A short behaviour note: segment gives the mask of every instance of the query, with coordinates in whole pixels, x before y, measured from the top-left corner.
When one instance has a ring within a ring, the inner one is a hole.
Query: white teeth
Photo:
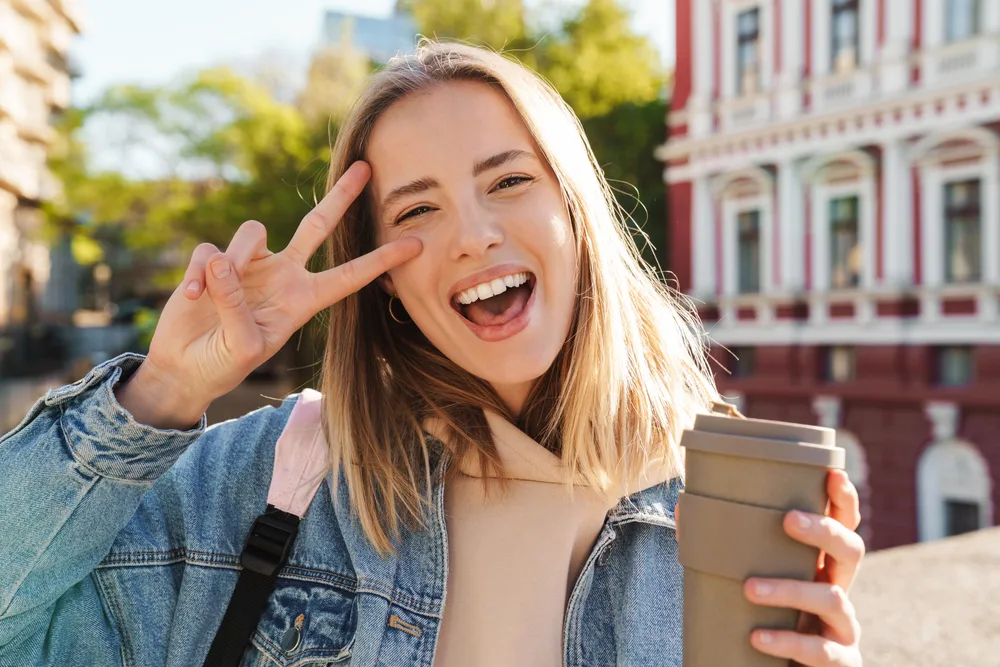
[[[479,300],[483,300],[502,293],[509,288],[517,287],[527,282],[529,274],[525,272],[512,274],[486,282],[477,285],[459,293],[456,298],[459,303],[463,305],[467,305]]]

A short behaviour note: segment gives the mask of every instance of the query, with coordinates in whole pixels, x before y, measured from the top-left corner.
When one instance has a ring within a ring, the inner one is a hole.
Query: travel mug
[[[796,629],[799,611],[751,604],[742,593],[745,580],[754,576],[812,581],[818,561],[818,550],[791,539],[782,528],[784,514],[793,509],[824,515],[828,502],[825,484],[829,470],[844,468],[844,450],[835,446],[835,431],[823,427],[745,418],[733,411],[734,416],[699,414],[693,428],[684,432],[681,443],[685,450],[685,489],[680,498],[679,560],[684,567],[684,667],[780,667],[788,662],[756,651],[749,642],[752,629]]]

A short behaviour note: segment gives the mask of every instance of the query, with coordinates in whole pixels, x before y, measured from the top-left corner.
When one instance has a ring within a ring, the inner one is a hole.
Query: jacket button
[[[283,635],[281,641],[281,649],[287,653],[294,651],[298,648],[301,640],[301,630],[304,620],[304,615],[300,614],[295,620],[294,624],[287,629]]]

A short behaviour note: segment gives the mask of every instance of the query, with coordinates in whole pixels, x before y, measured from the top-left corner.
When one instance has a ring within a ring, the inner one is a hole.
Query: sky
[[[172,0],[168,2],[145,2],[141,0],[80,0],[84,18],[84,34],[76,38],[72,52],[82,71],[82,77],[74,83],[73,97],[76,103],[85,104],[110,85],[127,82],[151,85],[165,82],[183,73],[221,63],[248,62],[268,57],[304,70],[308,54],[318,43],[323,15],[327,8],[376,16],[388,15],[395,0]],[[633,24],[637,32],[650,36],[668,65],[674,62],[674,3],[670,0],[622,0],[633,12]],[[582,4],[582,0],[549,0],[555,4],[570,6]]]

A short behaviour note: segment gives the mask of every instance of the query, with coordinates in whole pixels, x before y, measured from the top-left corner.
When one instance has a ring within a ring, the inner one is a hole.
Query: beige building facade
[[[0,330],[34,321],[42,292],[49,278],[50,264],[47,246],[37,238],[42,219],[40,205],[58,193],[58,184],[47,169],[46,159],[54,138],[51,119],[70,104],[71,69],[68,53],[73,36],[80,32],[80,12],[76,0],[0,0]]]

